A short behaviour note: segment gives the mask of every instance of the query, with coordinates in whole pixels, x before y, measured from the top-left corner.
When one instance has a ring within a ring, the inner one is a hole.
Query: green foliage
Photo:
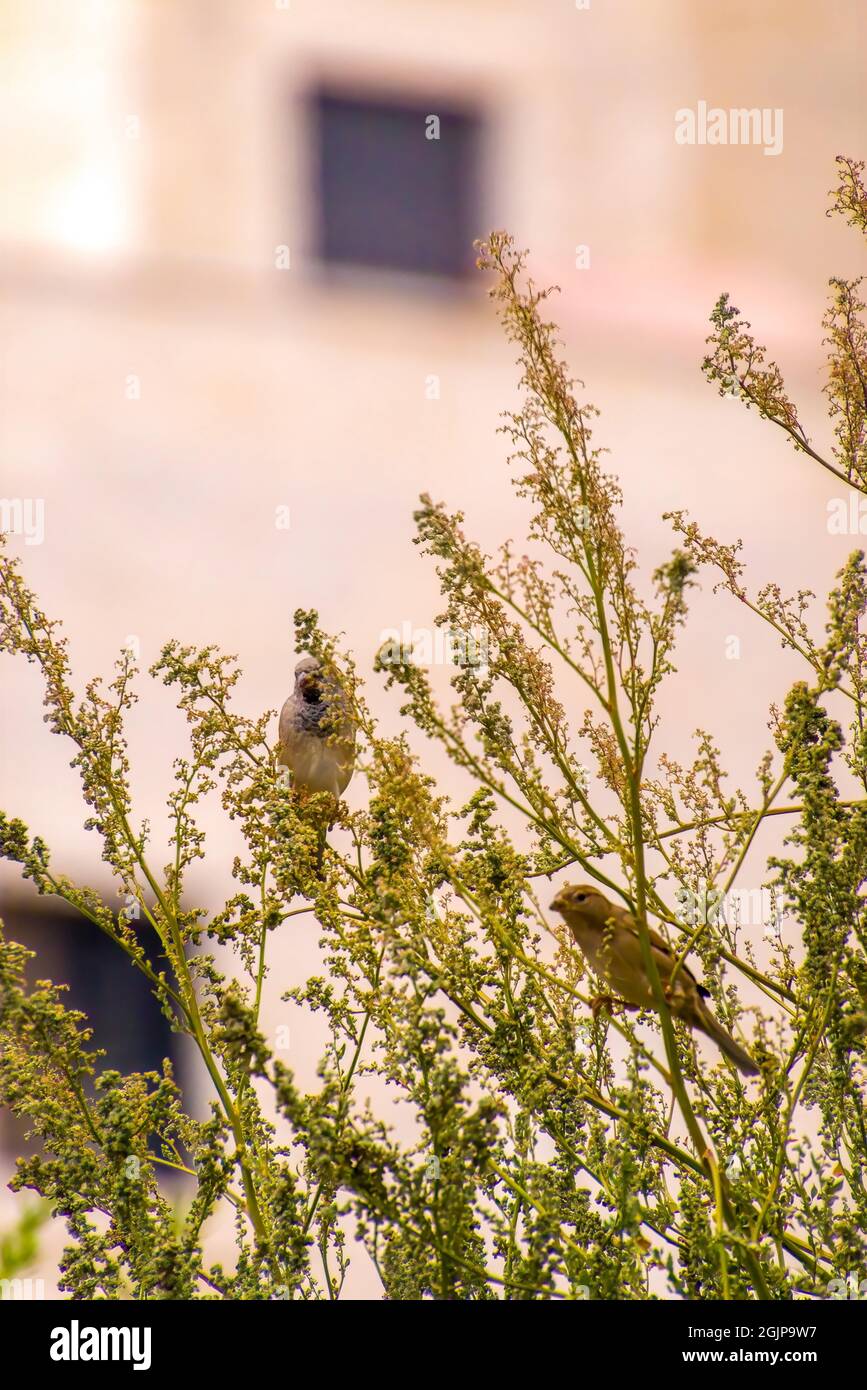
[[[726,292],[721,295],[710,317],[714,331],[707,341],[711,350],[702,364],[708,380],[718,385],[720,395],[734,395],[784,430],[797,450],[806,454],[839,479],[867,492],[867,329],[863,317],[865,305],[859,294],[861,278],[851,281],[835,277],[830,280],[831,298],[823,323],[827,335],[823,341],[829,350],[825,391],[836,438],[834,463],[819,453],[810,441],[795,406],[786,393],[782,372],[776,362],[766,362],[764,346],[756,344],[747,321],[740,319]],[[839,183],[832,193],[831,213],[840,214],[867,235],[867,192],[863,180],[863,163],[840,156],[837,160]]]
[[[50,1210],[48,1204],[42,1201],[37,1201],[24,1207],[15,1226],[0,1235],[0,1280],[10,1279],[33,1264],[38,1256],[39,1246],[38,1232],[49,1216]]]
[[[0,934],[0,1102],[27,1118],[40,1149],[19,1163],[11,1186],[39,1192],[70,1231],[60,1282],[75,1297],[337,1299],[361,1241],[389,1299],[825,1297],[832,1277],[867,1276],[864,1091],[867,1044],[867,799],[865,715],[863,618],[867,589],[863,555],[852,555],[831,594],[823,637],[807,592],[786,598],[772,582],[750,596],[737,544],[717,542],[677,512],[678,548],[645,579],[619,525],[620,491],[592,440],[596,414],[567,375],[544,304],[507,237],[495,233],[480,250],[507,333],[519,352],[523,403],[504,423],[528,520],[527,554],[507,544],[492,558],[465,534],[463,516],[424,496],[417,514],[418,544],[439,568],[446,631],[473,636],[444,709],[409,651],[383,649],[375,666],[402,697],[403,730],[387,737],[372,718],[355,665],[307,611],[296,614],[296,644],[338,671],[360,731],[363,809],[339,807],[320,863],[320,838],[334,805],[284,786],[275,766],[271,711],[250,719],[233,706],[239,666],[215,649],[167,644],[150,675],[173,691],[188,722],[189,748],[175,760],[170,861],[159,869],[133,809],[123,728],[139,687],[128,652],[107,688],[95,680],[76,698],[63,642],[8,555],[0,567],[0,647],[40,666],[52,732],[68,741],[103,858],[123,897],[153,929],[158,949],[146,951],[131,912],[111,913],[98,894],[54,872],[46,843],[11,815],[0,815],[0,850],[42,894],[63,898],[145,975],[162,1012],[199,1053],[210,1088],[206,1117],[193,1118],[166,1061],[161,1073],[123,1075],[104,1067],[87,1022],[49,981],[25,982],[26,950]],[[705,569],[804,661],[804,674],[771,711],[772,740],[749,791],[730,787],[713,735],[699,728],[690,765],[666,755],[660,690],[676,677],[675,656],[693,587]],[[546,916],[548,878],[566,868],[598,882],[636,914],[657,1011],[634,1018],[591,1013],[582,964],[563,925]],[[318,923],[324,973],[292,984],[284,998],[327,1025],[315,1089],[304,1091],[262,1028],[261,1003],[273,936],[304,929]],[[682,957],[693,951],[724,1026],[744,1030],[763,1075],[747,1084],[722,1057],[709,1062],[671,1017],[646,934],[650,918]],[[864,482],[864,330],[854,286],[834,281],[828,396],[840,476]],[[781,378],[723,296],[715,311],[707,374],[786,430],[802,452],[813,453]],[[790,930],[766,943],[715,909],[754,867],[765,825],[778,815],[789,828],[784,852],[765,856],[767,883],[788,909]],[[232,895],[216,913],[188,901],[187,870],[207,853],[197,808],[215,796],[243,836]],[[445,748],[468,786],[464,805],[452,805],[425,771],[418,734]],[[836,208],[863,228],[865,199],[858,164],[843,161]],[[208,1221],[225,1210],[234,1222],[237,1251],[229,1269],[208,1257]],[[162,1178],[171,1168],[189,1175],[193,1194],[179,1213]]]

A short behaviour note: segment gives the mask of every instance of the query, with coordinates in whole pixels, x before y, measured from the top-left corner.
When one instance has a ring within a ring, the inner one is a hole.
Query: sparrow
[[[295,784],[311,793],[329,792],[337,801],[350,782],[354,770],[356,727],[351,717],[347,699],[336,678],[314,657],[305,657],[295,667],[293,692],[282,706],[279,721],[278,767],[289,767]]]
[[[596,887],[585,885],[564,885],[549,906],[562,915],[575,941],[594,973],[629,1007],[655,1009],[652,987],[644,968],[635,918],[624,908],[613,904]],[[708,1036],[745,1076],[757,1075],[760,1070],[751,1057],[728,1033],[716,1019],[706,1003],[708,992],[682,963],[672,983],[671,978],[677,957],[661,936],[649,928],[650,945],[672,1016]]]

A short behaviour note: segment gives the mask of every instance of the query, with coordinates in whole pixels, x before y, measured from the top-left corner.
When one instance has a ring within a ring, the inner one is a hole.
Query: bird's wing
[[[278,728],[278,762],[291,766],[301,733],[298,729],[296,719],[297,712],[295,698],[291,695],[285,702],[280,713]]]
[[[648,926],[648,933],[650,942],[657,960],[657,965],[664,984],[666,975],[671,972],[677,956],[670,946],[658,932]],[[638,940],[638,928],[633,916],[623,908],[622,915],[617,914],[617,919],[623,926],[627,927]],[[697,984],[693,974],[684,961],[677,972],[684,975],[701,991],[702,987]]]

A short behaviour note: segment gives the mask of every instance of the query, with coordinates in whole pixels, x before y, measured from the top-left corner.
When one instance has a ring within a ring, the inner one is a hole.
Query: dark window
[[[478,118],[470,112],[445,107],[433,97],[424,104],[364,99],[320,91],[314,99],[318,193],[318,254],[324,262],[457,278],[465,275],[474,265],[473,240],[481,234],[478,212],[479,192],[478,147],[480,130]]]
[[[31,987],[36,979],[49,979],[69,986],[63,1001],[66,1007],[83,1010],[94,1032],[89,1047],[104,1050],[107,1055],[96,1060],[96,1072],[111,1068],[121,1071],[161,1071],[164,1056],[177,1061],[178,1041],[151,992],[149,984],[119,947],[79,914],[51,899],[38,899],[3,905],[4,933],[36,953],[28,963],[27,976]],[[7,1113],[0,1111],[0,1134],[8,1144],[19,1141],[25,1125],[13,1125]],[[160,969],[159,948],[148,925],[141,923],[139,928],[144,946]],[[184,1082],[176,1067],[176,1081]]]

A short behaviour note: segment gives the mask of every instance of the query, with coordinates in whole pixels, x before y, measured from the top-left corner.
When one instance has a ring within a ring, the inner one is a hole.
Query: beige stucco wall
[[[563,286],[556,308],[571,361],[604,413],[597,432],[625,486],[627,525],[649,573],[671,546],[662,511],[683,505],[722,540],[742,535],[754,579],[825,591],[853,541],[827,535],[825,504],[836,488],[767,426],[714,394],[699,374],[708,313],[720,289],[728,287],[780,363],[822,442],[820,322],[827,276],[865,270],[857,237],[823,216],[836,153],[865,154],[864,25],[857,2],[700,5],[684,0],[629,0],[579,11],[565,0],[439,0],[439,4],[295,0],[287,10],[246,0],[118,0],[110,5],[6,0],[0,32],[0,449],[3,495],[44,498],[47,535],[39,547],[12,540],[48,610],[65,618],[78,681],[109,668],[120,645],[135,634],[146,667],[170,635],[239,652],[246,675],[238,697],[251,712],[281,703],[289,684],[292,610],[312,604],[366,662],[387,626],[428,627],[437,608],[434,578],[411,545],[413,503],[423,489],[466,509],[469,528],[490,548],[524,524],[507,484],[497,415],[515,399],[512,355],[481,292],[455,296],[420,283],[362,275],[324,282],[312,260],[309,149],[302,117],[304,92],[322,76],[357,88],[471,99],[488,115],[483,226],[506,225],[531,249],[534,278]],[[761,711],[783,692],[793,664],[706,585],[682,652],[683,680],[668,693],[670,752],[685,757],[696,724],[715,730],[733,773],[747,781],[769,739]],[[3,803],[52,843],[59,867],[107,888],[64,749],[45,732],[35,672],[6,658],[0,666],[0,791]],[[785,150],[774,159],[755,148],[683,148],[674,142],[674,111],[699,102],[784,109]],[[181,724],[161,686],[144,692],[130,731],[138,809],[164,835],[162,808]],[[314,933],[287,933],[277,947],[264,1018],[272,1029],[285,1013],[278,994],[317,962]],[[213,814],[213,858],[192,883],[210,906],[229,885],[232,833]],[[301,1035],[291,1060],[305,1081],[315,1077],[315,1040]],[[741,663],[725,660],[725,638],[742,636]],[[273,268],[278,244],[291,247],[291,270]],[[14,874],[0,865],[0,899],[14,892]],[[289,532],[274,527],[277,506],[291,507]],[[386,717],[394,705],[372,685],[372,702]],[[575,269],[577,245],[590,246],[590,269]],[[440,377],[440,399],[425,398],[429,375]],[[359,777],[348,795],[357,806],[366,794]],[[140,399],[127,399],[128,377],[139,378]]]

